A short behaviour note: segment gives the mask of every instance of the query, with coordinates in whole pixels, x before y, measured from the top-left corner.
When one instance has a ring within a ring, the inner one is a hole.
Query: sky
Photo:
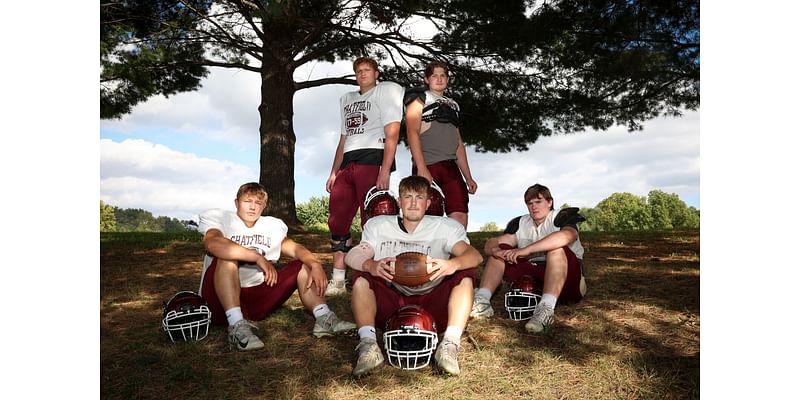
[[[120,119],[100,121],[100,200],[121,208],[142,208],[152,213],[187,220],[208,208],[232,209],[236,190],[241,183],[258,179],[259,161],[259,77],[254,73],[215,68],[197,92],[151,98]],[[643,196],[655,189],[677,194],[690,206],[700,209],[700,111],[687,111],[683,117],[660,118],[646,122],[642,131],[629,132],[625,127],[614,127],[606,131],[590,131],[541,138],[525,152],[497,153],[476,153],[471,146],[467,146],[470,169],[479,186],[476,194],[470,197],[470,218],[468,230],[473,231],[490,222],[503,226],[512,218],[525,212],[522,196],[528,186],[538,182],[550,188],[557,206],[567,203],[572,206],[591,207],[615,192],[628,192]],[[323,196],[338,139],[340,121],[338,100],[342,93],[358,89],[348,85],[332,85],[298,91],[294,99],[294,126],[297,137],[295,161],[296,202],[303,203],[313,196]],[[338,76],[352,72],[349,60],[335,63],[317,63],[297,72],[296,79]],[[391,189],[396,193],[399,180],[411,173],[410,151],[401,143],[396,154],[397,171],[391,175]]]

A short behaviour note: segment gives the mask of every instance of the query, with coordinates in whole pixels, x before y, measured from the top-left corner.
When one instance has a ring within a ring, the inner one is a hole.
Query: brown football
[[[433,273],[427,273],[428,264],[426,255],[418,252],[406,252],[399,254],[395,257],[396,261],[392,262],[394,269],[394,274],[393,281],[402,285],[412,287],[421,285],[430,281],[430,277]]]

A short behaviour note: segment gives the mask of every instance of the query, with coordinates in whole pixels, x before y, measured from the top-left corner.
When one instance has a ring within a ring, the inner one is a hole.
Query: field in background
[[[581,304],[557,307],[555,332],[547,336],[526,334],[521,324],[508,319],[502,307],[502,289],[493,298],[495,318],[470,322],[462,341],[461,376],[448,377],[431,368],[406,372],[385,365],[361,380],[351,378],[356,336],[317,339],[312,336],[313,318],[303,311],[296,293],[282,309],[265,320],[256,323],[267,350],[253,353],[239,353],[227,348],[224,328],[213,328],[206,339],[197,343],[170,344],[160,329],[163,302],[179,290],[197,290],[204,252],[197,233],[153,233],[101,234],[100,303],[101,397],[105,399],[362,399],[366,398],[439,399],[538,398],[549,399],[674,399],[699,398],[700,372],[700,245],[699,230],[666,232],[582,233],[589,293]],[[327,234],[301,234],[292,237],[315,252],[329,271],[331,263]],[[329,306],[342,317],[352,320],[348,296],[329,299]],[[469,233],[473,245],[480,250],[491,233]]]

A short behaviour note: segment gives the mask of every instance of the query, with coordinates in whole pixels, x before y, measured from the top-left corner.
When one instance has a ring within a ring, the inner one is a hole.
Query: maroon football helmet
[[[438,342],[436,324],[432,315],[418,305],[406,305],[397,310],[387,319],[384,331],[384,345],[390,364],[395,367],[408,370],[420,369],[428,365]]]
[[[426,211],[425,215],[440,216],[446,216],[445,203],[445,197],[441,189],[435,182],[431,182],[431,190],[429,190],[429,197],[431,201]]]
[[[511,288],[505,295],[505,307],[509,315],[510,319],[517,321],[530,319],[533,315],[534,310],[541,298],[542,292],[542,285],[530,275],[524,275],[513,281]]]
[[[206,337],[211,320],[211,313],[206,301],[202,297],[195,293],[190,291],[181,291],[174,295],[169,301],[164,304],[162,327],[172,342],[179,340],[187,341],[192,340],[199,341]]]
[[[374,186],[367,192],[364,204],[365,216],[366,220],[361,222],[366,224],[366,221],[375,216],[382,215],[397,215],[399,212],[399,206],[396,197],[388,190],[379,190]]]

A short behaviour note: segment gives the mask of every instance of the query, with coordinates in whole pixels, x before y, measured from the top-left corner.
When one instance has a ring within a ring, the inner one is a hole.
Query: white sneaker
[[[445,337],[439,345],[435,354],[435,359],[439,367],[446,372],[452,375],[458,375],[460,372],[460,368],[458,362],[458,355],[460,348],[460,344],[448,337]]]
[[[346,284],[346,280],[336,280],[330,279],[325,292],[325,296],[328,297],[343,295],[347,294]]]
[[[331,311],[319,318],[317,318],[312,332],[315,337],[331,336],[338,333],[350,331],[356,328],[356,324],[339,319],[333,311]]]
[[[545,332],[550,330],[554,322],[554,309],[543,303],[539,303],[534,310],[532,318],[526,323],[525,328],[528,332],[537,333]]]
[[[358,356],[355,368],[353,369],[352,374],[357,378],[366,374],[383,363],[384,357],[380,348],[377,343],[376,339],[368,338],[362,338],[356,348]]]
[[[475,289],[475,293],[474,298],[472,309],[470,313],[470,317],[478,319],[483,318],[487,318],[493,316],[494,312],[490,300],[483,296],[477,294],[478,290],[479,289]]]
[[[247,320],[242,319],[233,325],[228,327],[228,340],[230,345],[235,347],[241,351],[247,351],[260,349],[264,347],[264,343],[251,331],[251,328],[258,329],[257,327]]]

